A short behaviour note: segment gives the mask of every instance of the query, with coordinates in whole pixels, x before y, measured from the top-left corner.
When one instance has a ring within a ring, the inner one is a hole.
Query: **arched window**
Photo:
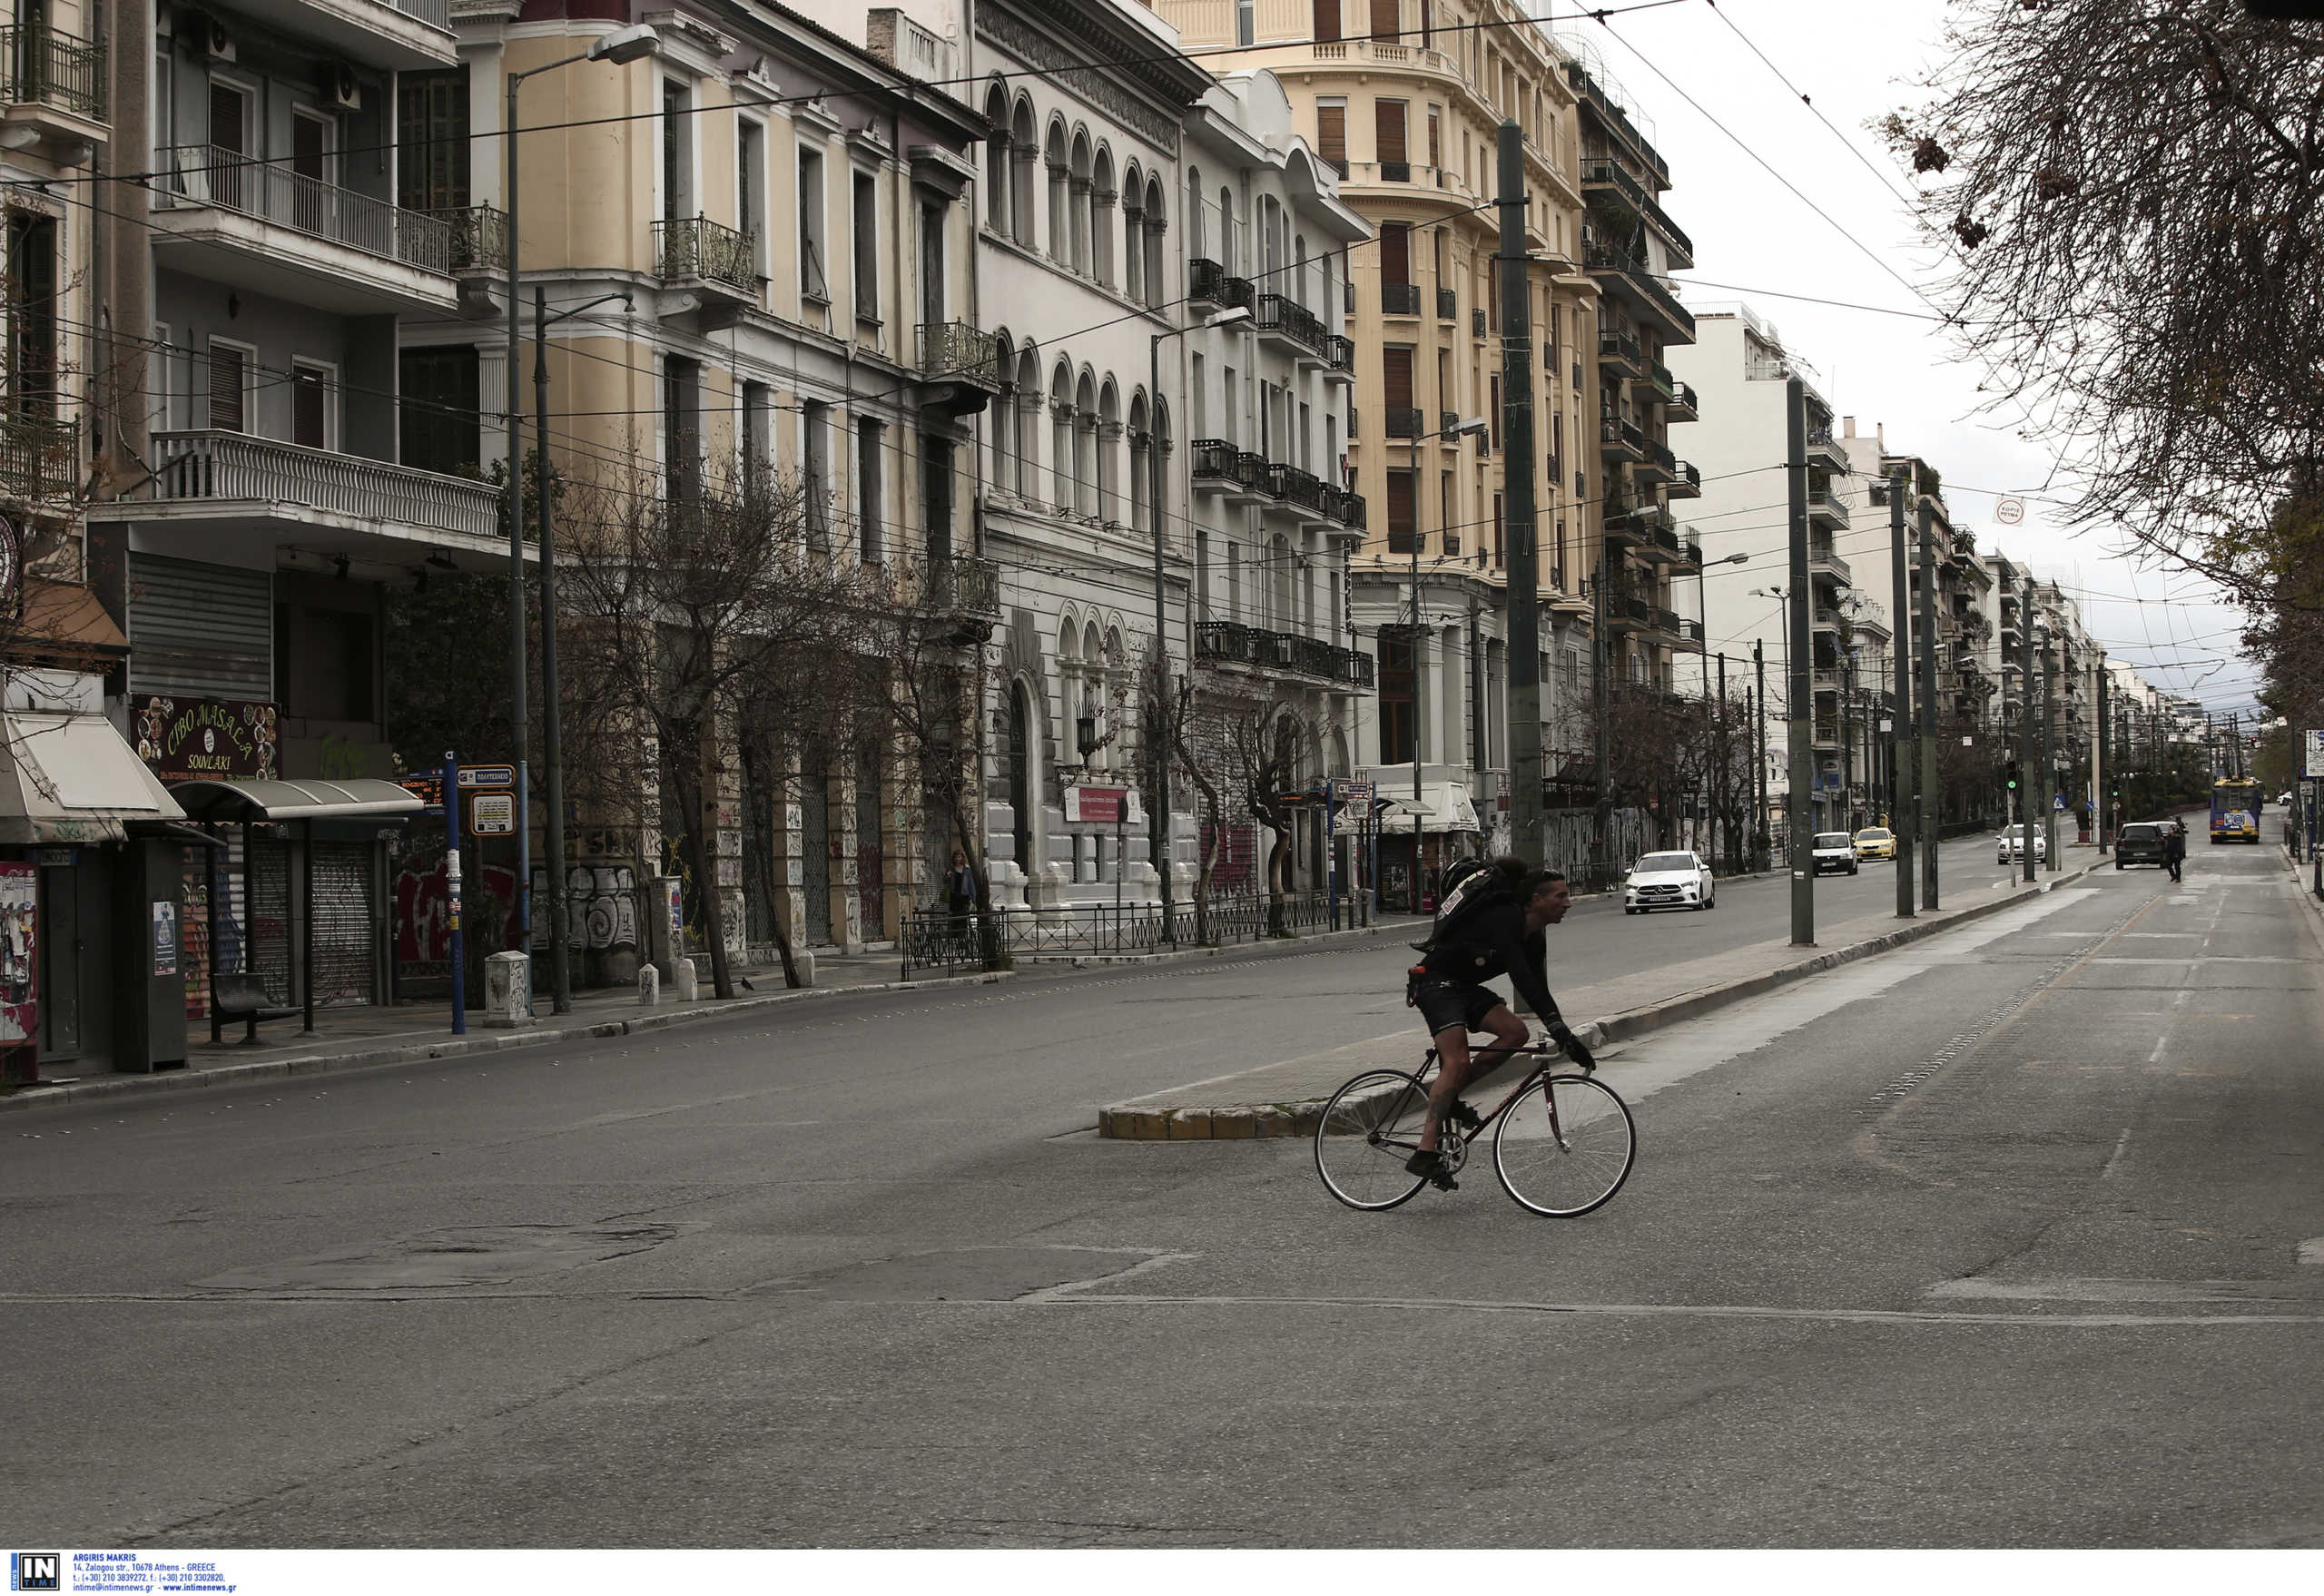
[[[1158,474],[1162,486],[1161,495],[1153,510],[1167,528],[1171,522],[1169,482],[1171,444],[1170,423],[1167,403],[1157,397],[1153,400],[1150,447],[1160,451],[1161,468]]]
[[[1132,528],[1143,534],[1151,531],[1149,517],[1152,461],[1147,400],[1142,390],[1133,392],[1128,415],[1129,494]]]
[[[1220,228],[1219,258],[1224,274],[1230,276],[1238,275],[1241,270],[1234,199],[1232,188],[1223,186],[1219,192]]]
[[[1111,523],[1120,521],[1119,461],[1122,432],[1118,392],[1112,379],[1108,376],[1099,391],[1098,409],[1097,464],[1098,513],[1101,520]]]
[[[1016,429],[1015,454],[1016,476],[1009,485],[1019,498],[1029,500],[1039,498],[1039,414],[1042,400],[1036,350],[1029,344],[1019,357],[1015,400],[1004,423]]]
[[[1077,132],[1072,143],[1069,172],[1070,188],[1070,265],[1086,274],[1090,269],[1092,186],[1091,151],[1086,133]]]
[[[1074,393],[1074,494],[1070,502],[1075,513],[1086,517],[1095,517],[1098,509],[1097,449],[1098,418],[1095,382],[1086,370],[1081,376]]]
[[[1161,289],[1165,277],[1163,265],[1167,221],[1164,190],[1158,177],[1148,175],[1143,220],[1145,245],[1146,304],[1158,304],[1163,299]]]
[[[1069,182],[1065,133],[1062,121],[1052,122],[1048,135],[1045,153],[1049,191],[1047,253],[1054,261],[1064,263],[1070,260]]]
[[[1008,232],[1016,241],[1030,249],[1035,245],[1036,164],[1039,155],[1035,117],[1029,97],[1019,95],[1009,130],[1011,162],[1010,200]]]
[[[1080,745],[1079,719],[1089,711],[1084,707],[1085,693],[1081,664],[1081,628],[1070,612],[1061,621],[1059,649],[1059,697],[1060,714],[1060,740],[1063,744],[1062,764],[1079,764],[1083,757]]]
[[[1198,168],[1189,167],[1187,176],[1187,195],[1188,215],[1187,247],[1190,258],[1209,259],[1206,248],[1206,230],[1204,223],[1204,210],[1202,179]]]
[[[1069,369],[1061,361],[1055,370],[1050,388],[1050,406],[1052,427],[1053,501],[1060,511],[1069,511],[1074,504],[1074,428],[1073,392]]]
[[[1034,788],[1032,758],[1033,722],[1029,694],[1022,679],[1011,683],[1008,737],[1008,780],[1016,862],[1029,876],[1037,863],[1033,857],[1032,795]]]
[[[1126,270],[1125,290],[1129,298],[1143,302],[1146,297],[1145,259],[1143,246],[1143,179],[1134,162],[1128,168],[1125,177],[1123,206],[1124,256]]]
[[[1118,203],[1119,197],[1115,187],[1111,153],[1101,145],[1096,152],[1092,171],[1091,272],[1098,281],[1109,287],[1114,286],[1115,231],[1118,224]]]
[[[994,368],[1000,379],[1000,391],[990,413],[993,480],[1004,492],[1012,490],[1016,481],[1016,469],[1012,456],[1016,445],[1017,365],[1010,338],[1004,330],[997,337]]]
[[[987,222],[993,230],[1006,233],[1009,230],[1011,214],[1009,193],[1012,152],[1009,135],[1009,112],[1005,92],[998,84],[989,92],[986,112],[990,129],[986,143]]]

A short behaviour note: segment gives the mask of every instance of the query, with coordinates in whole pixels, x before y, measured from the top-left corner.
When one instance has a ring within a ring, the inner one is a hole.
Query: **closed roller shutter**
[[[372,863],[373,845],[369,842],[319,841],[313,844],[313,912],[315,1000],[319,1006],[369,1004],[376,1000],[377,940],[379,922]]]
[[[141,555],[132,559],[130,610],[131,675],[133,692],[262,701],[272,699],[272,596],[271,573]]]

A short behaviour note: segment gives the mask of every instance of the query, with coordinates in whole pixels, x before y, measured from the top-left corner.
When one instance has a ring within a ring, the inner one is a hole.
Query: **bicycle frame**
[[[1490,1048],[1473,1050],[1472,1056],[1472,1067],[1478,1052],[1501,1054],[1491,1066],[1495,1069],[1513,1059],[1531,1056],[1538,1062],[1519,1080],[1504,1098],[1472,1128],[1457,1130],[1464,1147],[1473,1143],[1496,1123],[1538,1079],[1551,1071],[1554,1060],[1563,1058],[1562,1050],[1544,1041],[1504,1051]],[[1426,1085],[1432,1066],[1441,1074],[1442,1061],[1438,1049],[1430,1047],[1416,1075]],[[1567,1144],[1557,1122],[1554,1094],[1545,1094],[1551,1131],[1561,1147]],[[1449,1122],[1446,1129],[1459,1129]]]

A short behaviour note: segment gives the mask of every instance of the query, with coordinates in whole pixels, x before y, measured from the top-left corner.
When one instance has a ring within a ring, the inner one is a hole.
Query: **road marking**
[[[2127,1150],[2132,1136],[2132,1129],[2126,1126],[2120,1136],[2101,1174],[2102,1181],[2112,1178]],[[2159,1041],[2156,1052],[2158,1057],[2162,1049]]]
[[[2324,1314],[2243,1314],[2223,1315],[2112,1314],[2075,1315],[1980,1313],[1851,1308],[1779,1307],[1742,1305],[1551,1303],[1511,1300],[1404,1298],[1346,1296],[1165,1296],[1126,1295],[1047,1296],[1000,1302],[961,1302],[940,1305],[958,1308],[1078,1307],[1315,1309],[1655,1318],[1693,1318],[1868,1324],[1915,1326],[2004,1326],[2043,1330],[2244,1327],[2252,1325],[2324,1325]]]

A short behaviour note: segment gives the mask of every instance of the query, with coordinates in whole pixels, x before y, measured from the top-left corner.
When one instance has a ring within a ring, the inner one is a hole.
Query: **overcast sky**
[[[1941,1],[1689,0],[1589,22],[1574,0],[1532,0],[1562,34],[1594,51],[1670,166],[1667,209],[1695,242],[1697,267],[1680,277],[1682,298],[1699,305],[1741,300],[1777,328],[1788,350],[1817,369],[1821,392],[1864,433],[1883,425],[1890,448],[1920,455],[1941,471],[1955,522],[1975,528],[1980,550],[2006,552],[2080,599],[2084,626],[2107,649],[2164,690],[2196,695],[2214,714],[2251,713],[2258,670],[2238,652],[2240,614],[2198,577],[2125,557],[2097,533],[2067,534],[2049,451],[2017,437],[2020,411],[1987,412],[1977,369],[1964,363],[1915,288],[1934,284],[1945,264],[1919,241],[1900,198],[1911,186],[1866,124],[1915,98],[1914,83],[1942,52]],[[1995,503],[2004,495],[2023,500],[2025,519],[2013,527],[1996,522]],[[1817,304],[1782,293],[1878,310]]]

